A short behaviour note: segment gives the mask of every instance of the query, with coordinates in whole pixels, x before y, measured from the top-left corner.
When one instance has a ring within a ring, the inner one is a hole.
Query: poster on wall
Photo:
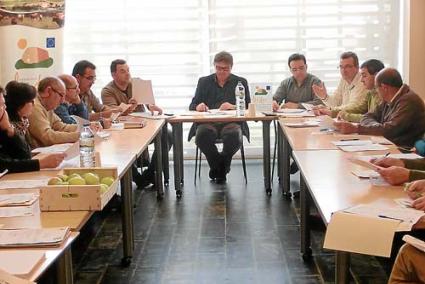
[[[55,75],[62,73],[63,29],[65,17],[65,0],[0,0],[0,84],[4,86],[8,81],[15,80],[28,83],[35,86],[43,77]]]

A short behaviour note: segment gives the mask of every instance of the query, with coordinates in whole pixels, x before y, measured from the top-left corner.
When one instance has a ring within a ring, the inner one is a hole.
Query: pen
[[[356,141],[360,139],[357,138],[349,138],[345,139],[340,139],[340,141]]]
[[[388,219],[397,220],[403,222],[405,221],[402,219],[391,217],[383,215],[378,215],[378,217]]]

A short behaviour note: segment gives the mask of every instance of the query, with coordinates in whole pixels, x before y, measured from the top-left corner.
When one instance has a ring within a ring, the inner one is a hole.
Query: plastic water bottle
[[[238,81],[238,83],[235,89],[236,105],[236,116],[244,116],[245,114],[246,105],[245,104],[245,89],[241,81]]]
[[[94,135],[90,128],[90,124],[85,124],[82,129],[80,135],[80,166],[83,167],[94,167],[95,165],[95,142]]]

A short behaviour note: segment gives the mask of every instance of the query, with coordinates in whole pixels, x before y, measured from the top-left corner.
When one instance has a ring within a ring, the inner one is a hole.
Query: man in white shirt
[[[337,88],[332,95],[329,96],[323,83],[319,85],[313,85],[312,87],[315,95],[319,97],[326,106],[318,109],[317,114],[325,114],[334,117],[336,117],[339,112],[345,108],[354,104],[364,99],[367,93],[367,90],[361,81],[361,76],[359,72],[359,63],[357,55],[353,52],[348,51],[341,54],[339,68],[342,77]]]

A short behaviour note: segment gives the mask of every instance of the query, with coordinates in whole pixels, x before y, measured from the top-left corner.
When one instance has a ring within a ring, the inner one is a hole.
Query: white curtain
[[[126,0],[117,1],[105,0],[67,0],[66,12],[64,65],[66,73],[70,73],[75,62],[82,59],[88,59],[97,65],[97,80],[93,90],[100,96],[100,89],[111,80],[109,66],[113,59],[122,58],[128,61],[132,75],[152,80],[157,103],[169,112],[177,112],[187,109],[195,90],[197,79],[214,71],[211,65],[214,54],[222,50],[230,51],[234,57],[233,73],[246,77],[251,85],[258,83],[270,83],[275,89],[284,78],[290,75],[287,65],[287,57],[296,51],[306,55],[310,72],[322,79],[330,90],[336,87],[339,77],[338,66],[340,53],[347,50],[356,51],[361,62],[371,58],[381,59],[388,66],[398,66],[399,1],[395,0],[190,0],[164,0],[148,1]],[[261,124],[251,123],[250,127],[252,135],[251,144],[246,146],[248,154],[261,153]],[[190,152],[193,147],[186,145],[185,149]]]

